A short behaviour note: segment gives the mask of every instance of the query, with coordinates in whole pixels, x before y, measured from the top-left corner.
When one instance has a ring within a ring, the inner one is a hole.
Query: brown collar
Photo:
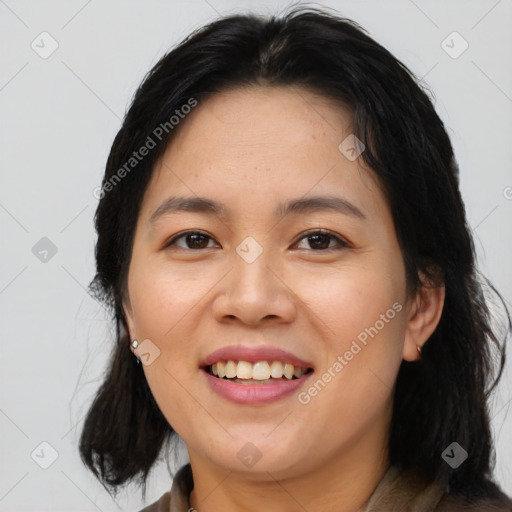
[[[471,511],[477,512],[494,511],[512,512],[512,503],[506,495],[501,492],[495,484],[489,483],[494,489],[493,496],[488,499],[473,501],[449,495],[449,488],[437,482],[429,482],[417,472],[412,470],[402,470],[397,466],[390,466],[365,504],[357,512],[386,512],[393,511],[416,512],[448,512]],[[190,512],[189,496],[194,487],[193,477],[190,462],[179,469],[174,477],[170,492],[166,492],[158,501],[145,508],[140,512]]]

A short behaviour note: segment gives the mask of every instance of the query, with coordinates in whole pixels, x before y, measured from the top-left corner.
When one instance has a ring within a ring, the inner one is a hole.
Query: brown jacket
[[[493,492],[493,496],[488,498],[476,500],[460,497],[455,497],[449,494],[448,490],[435,483],[428,483],[408,471],[401,471],[395,465],[390,467],[366,503],[358,512],[461,512],[465,511],[474,512],[512,512],[512,501],[493,484],[488,485]],[[159,500],[139,512],[190,512],[189,495],[193,487],[193,481],[191,467],[189,462],[177,472],[172,484],[170,492],[166,492]]]

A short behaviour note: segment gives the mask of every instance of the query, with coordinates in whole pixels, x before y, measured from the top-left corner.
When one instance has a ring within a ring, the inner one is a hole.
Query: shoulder
[[[163,494],[160,499],[138,512],[170,512],[171,508],[171,501],[173,511],[180,512],[188,512],[190,509],[189,496],[194,486],[193,480],[193,476],[190,463],[187,463],[178,470],[173,479],[170,491]]]
[[[138,512],[169,512],[170,508],[170,492],[167,492],[162,495],[160,499],[141,510]]]
[[[475,500],[468,500],[464,498],[454,497],[444,497],[435,510],[437,512],[495,512],[512,512],[512,503],[510,500],[506,501],[498,501],[485,499]]]
[[[434,512],[512,512],[512,500],[493,482],[487,479],[474,484],[464,486],[464,490],[451,488],[437,480],[432,481],[429,477],[416,468],[403,469],[398,466],[391,466],[361,512],[374,512],[386,510],[397,510],[415,512],[428,510]]]
[[[461,494],[455,495],[449,494],[445,494],[436,508],[436,512],[457,512],[461,511],[484,512],[512,512],[512,500],[500,490],[498,486],[491,482],[487,482],[485,493],[479,493],[479,495]]]

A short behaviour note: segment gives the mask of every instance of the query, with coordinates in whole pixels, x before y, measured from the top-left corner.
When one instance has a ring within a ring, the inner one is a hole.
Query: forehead
[[[256,148],[258,144],[264,144],[285,149],[291,145],[301,145],[310,137],[310,145],[332,140],[335,144],[341,133],[350,133],[352,113],[343,103],[307,90],[293,86],[281,87],[250,86],[242,88],[232,89],[214,94],[200,103],[187,119],[177,137],[175,142],[182,142],[192,131],[194,136],[205,136],[201,141],[206,145],[213,144],[238,145],[242,150]],[[178,143],[177,149],[183,145]],[[217,130],[211,131],[214,126]],[[320,143],[317,149],[321,149]]]
[[[373,172],[364,165],[361,158],[351,161],[339,149],[340,143],[352,134],[350,110],[339,102],[303,89],[288,87],[251,87],[217,93],[203,101],[183,120],[179,130],[156,165],[145,199],[145,216],[151,215],[165,198],[170,195],[214,197],[220,202],[232,204],[234,211],[258,205],[281,202],[285,199],[338,192],[362,209],[379,216],[386,204]]]

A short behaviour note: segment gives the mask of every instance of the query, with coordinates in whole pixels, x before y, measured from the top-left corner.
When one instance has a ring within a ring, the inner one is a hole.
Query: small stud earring
[[[420,358],[421,358],[422,351],[422,347],[421,346],[417,346],[417,350],[419,354]]]
[[[131,347],[133,350],[137,348],[138,346],[138,342],[136,339],[131,342]],[[135,355],[137,360],[137,364],[140,364],[140,358],[136,355]]]

